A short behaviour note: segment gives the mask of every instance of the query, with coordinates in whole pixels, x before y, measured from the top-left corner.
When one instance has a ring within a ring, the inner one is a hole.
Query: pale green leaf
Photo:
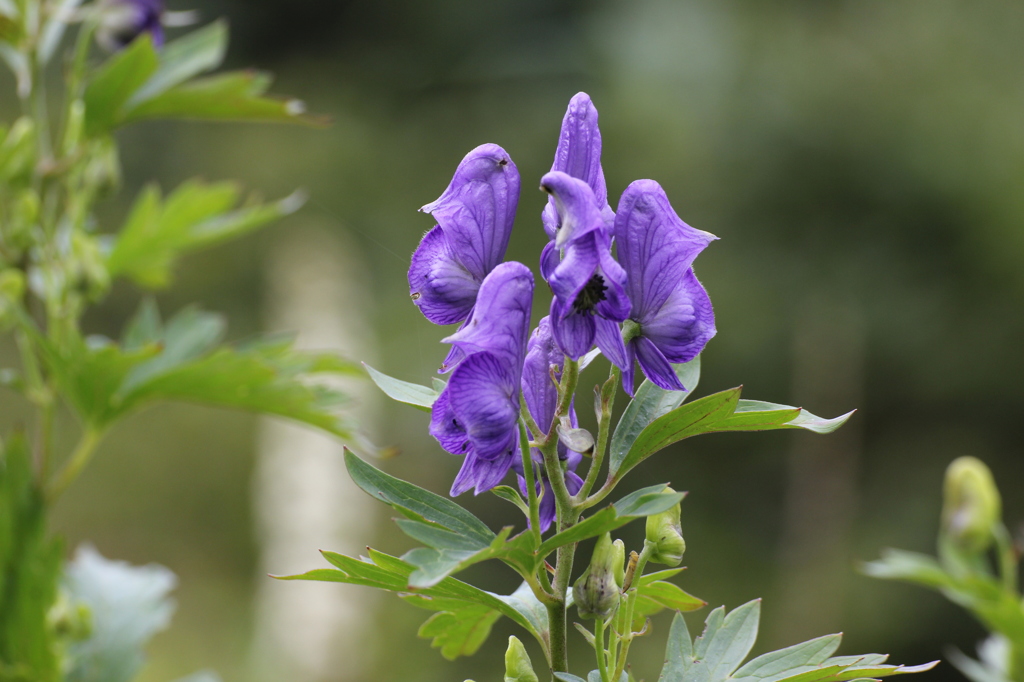
[[[373,382],[389,397],[396,401],[404,403],[425,411],[429,411],[440,392],[437,387],[431,388],[397,379],[380,372],[364,362],[363,365]]]
[[[126,108],[130,109],[188,80],[201,73],[217,68],[223,60],[226,53],[228,35],[226,22],[221,19],[166,44],[159,53],[160,64],[155,72],[127,101]]]
[[[118,123],[123,106],[137,89],[141,87],[159,68],[159,58],[149,34],[145,33],[131,43],[128,47],[112,56],[101,66],[87,86],[83,98],[86,109],[85,128],[88,135],[104,134]]]

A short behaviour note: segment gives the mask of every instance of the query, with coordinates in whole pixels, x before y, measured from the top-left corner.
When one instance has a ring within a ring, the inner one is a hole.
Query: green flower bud
[[[944,505],[942,518],[943,532],[953,543],[965,551],[976,553],[984,552],[993,541],[993,526],[999,522],[1001,517],[1001,499],[989,468],[977,458],[966,456],[954,460],[947,469],[944,490]]]
[[[539,682],[538,677],[534,671],[528,654],[522,642],[514,636],[510,636],[508,648],[505,655],[505,671],[504,682]]]
[[[624,547],[621,543],[612,543],[610,533],[606,533],[598,539],[589,567],[575,583],[573,590],[574,598],[579,614],[583,618],[606,618],[612,614],[617,606],[620,598],[621,583],[623,576]]]
[[[682,534],[680,522],[681,512],[680,504],[676,503],[671,509],[664,512],[646,517],[646,540],[657,546],[648,560],[674,567],[681,563],[686,547]],[[666,488],[666,492],[675,492],[670,488]]]

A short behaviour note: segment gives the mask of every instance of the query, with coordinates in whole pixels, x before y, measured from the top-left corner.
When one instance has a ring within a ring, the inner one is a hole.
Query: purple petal
[[[455,345],[465,354],[488,351],[503,355],[512,366],[521,367],[525,353],[530,321],[534,284],[532,271],[520,263],[511,261],[499,265],[486,277],[481,285],[471,317],[457,332],[442,341]]]
[[[716,236],[694,229],[677,217],[660,185],[652,180],[638,180],[631,184],[622,195],[616,217],[614,230],[619,260],[628,274],[627,291],[633,307],[630,317],[643,324],[651,313],[660,309],[697,256]]]
[[[547,281],[550,277],[552,273],[559,264],[561,256],[558,249],[555,245],[553,241],[549,241],[543,248],[540,259],[540,268],[543,279]]]
[[[408,275],[411,296],[414,302],[428,320],[439,325],[454,324],[467,318],[475,302],[480,283],[455,257],[444,231],[438,225],[425,234],[413,255]]]
[[[565,481],[568,492],[572,495],[576,495],[582,487],[584,482],[582,478],[572,471],[567,471],[565,475]]]
[[[559,139],[551,170],[563,172],[588,184],[594,193],[600,212],[613,215],[607,204],[607,191],[600,159],[602,146],[597,111],[588,95],[582,91],[571,99],[562,123]],[[559,225],[559,217],[551,199],[542,214],[542,221],[549,236],[554,237]]]
[[[450,404],[449,393],[446,387],[435,401],[432,408],[429,432],[447,452],[454,454],[463,454],[469,449],[469,441],[465,430],[458,420]]]
[[[622,369],[622,385],[624,390],[631,398],[634,397],[636,352],[635,347],[635,339],[629,342],[626,346],[626,362]]]
[[[644,373],[651,382],[663,389],[680,391],[686,390],[679,380],[673,368],[663,354],[648,338],[639,337],[634,340],[637,358]]]
[[[594,230],[606,232],[605,222],[593,191],[587,183],[559,171],[552,171],[541,178],[541,189],[551,195],[559,220],[559,226],[554,237],[556,246],[560,249],[570,242]]]
[[[459,165],[448,188],[436,201],[424,206],[419,210],[431,213],[445,233],[455,256],[477,280],[481,280],[498,264],[503,260],[512,228],[519,196],[520,184],[518,171],[508,154],[498,145],[484,144],[471,151]]]
[[[594,316],[588,313],[580,313],[574,312],[571,303],[566,310],[561,306],[556,298],[551,300],[551,335],[555,337],[555,341],[565,354],[574,360],[578,360],[589,352],[594,343],[594,337],[596,330],[594,323]]]
[[[547,531],[550,527],[556,516],[556,505],[553,491],[550,482],[544,479],[541,495],[539,502],[539,515],[540,529],[542,533]]]
[[[514,375],[511,367],[498,356],[488,352],[481,352],[469,356],[455,369],[444,392],[448,395],[454,425],[463,428],[476,456],[490,461],[516,451],[518,434],[517,423],[519,414],[518,395],[518,376]]]
[[[505,455],[492,460],[481,459],[471,454],[466,457],[463,465],[453,483],[450,493],[453,498],[474,487],[477,495],[493,488],[499,484],[508,472],[516,455]]]
[[[642,336],[653,342],[670,363],[687,363],[698,355],[707,343],[716,333],[715,321],[711,302],[706,291],[697,279],[692,269],[688,269],[660,309],[650,314],[641,327]]]
[[[580,313],[591,314],[595,311],[606,318],[621,321],[627,318],[631,307],[626,292],[626,273],[611,256],[610,245],[606,236],[600,232],[592,232],[574,240],[566,249],[564,258],[550,275],[549,284],[555,296],[564,307],[570,307]]]
[[[627,364],[627,355],[625,346],[622,339],[619,323],[599,317],[595,317],[595,341],[597,346],[613,365],[621,369],[625,368]]]
[[[550,317],[542,318],[530,338],[521,380],[523,396],[531,415],[541,429],[546,433],[550,428],[557,402],[557,389],[551,377],[550,368],[553,364],[561,368],[564,358],[552,335]],[[542,434],[532,434],[536,437]]]

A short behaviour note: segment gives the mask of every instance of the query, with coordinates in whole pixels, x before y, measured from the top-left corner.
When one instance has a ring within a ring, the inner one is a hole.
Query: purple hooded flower
[[[448,383],[433,405],[430,432],[447,452],[465,456],[464,463],[452,486],[451,495],[456,496],[471,488],[478,494],[497,486],[518,457],[518,431],[520,379],[524,361],[534,285],[532,272],[519,262],[506,262],[494,268],[480,286],[479,298],[472,316],[459,332],[445,340],[458,348],[465,356],[452,373]]]
[[[142,33],[149,33],[155,46],[162,46],[164,39],[163,24],[162,20],[165,13],[163,0],[102,0],[99,4],[100,17],[97,29],[97,39],[104,48],[113,51],[124,48]]]
[[[443,325],[461,322],[469,317],[477,298],[477,293],[485,277],[503,260],[512,228],[519,196],[520,182],[517,168],[503,148],[493,144],[484,144],[471,151],[460,163],[448,188],[435,202],[423,206],[420,210],[431,214],[438,224],[424,236],[413,256],[408,276],[411,297],[429,321]]]
[[[543,317],[532,334],[528,344],[521,382],[523,395],[531,416],[540,428],[550,430],[557,404],[557,389],[552,378],[551,366],[558,367],[553,378],[560,379],[564,356],[552,337],[549,317]],[[542,474],[535,479],[537,490],[540,495],[539,519],[542,533],[547,531],[555,517],[556,509],[553,491],[544,471],[542,454],[534,449],[531,453],[531,460],[541,466],[534,468]],[[576,494],[584,482],[574,471],[582,459],[582,455],[567,448],[563,443],[558,442],[558,457],[566,463],[565,481],[569,494]],[[518,475],[519,487],[524,495],[528,494],[526,482],[522,468],[522,457],[512,464]],[[575,413],[570,411],[571,424],[576,425]],[[530,434],[535,438],[544,434]]]
[[[602,146],[598,120],[598,113],[587,93],[580,92],[571,99],[563,120],[551,170],[562,172],[587,183],[593,192],[598,209],[606,226],[610,229],[615,215],[608,204],[606,186],[600,159]],[[545,231],[552,240],[545,247],[541,256],[541,272],[546,280],[559,261],[559,249],[554,242],[561,226],[560,215],[552,196],[542,213],[542,221]]]
[[[618,324],[629,316],[630,303],[626,293],[626,273],[611,255],[611,237],[604,225],[593,191],[585,182],[556,171],[542,177],[542,189],[554,197],[561,224],[554,243],[557,248],[564,248],[564,256],[550,274],[548,281],[555,296],[552,302],[550,315],[553,336],[565,354],[575,359],[588,352],[595,342],[610,361],[621,368],[625,368],[626,356]]]
[[[623,369],[623,386],[632,396],[634,360],[638,360],[645,375],[656,385],[667,390],[685,390],[670,364],[691,361],[716,333],[712,306],[706,291],[694,275],[692,264],[697,255],[716,237],[687,225],[677,216],[661,186],[652,180],[637,180],[626,189],[620,200],[615,222],[615,235],[618,257],[628,276],[627,290],[632,306],[629,317],[636,325],[627,345],[627,364]]]

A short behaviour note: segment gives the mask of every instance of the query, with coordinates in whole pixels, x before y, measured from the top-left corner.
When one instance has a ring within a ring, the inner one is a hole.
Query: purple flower
[[[100,17],[97,29],[97,40],[106,49],[113,51],[122,49],[143,33],[149,33],[155,46],[162,46],[164,39],[163,25],[164,7],[164,0],[101,0],[99,5]]]
[[[471,151],[460,163],[448,188],[435,202],[423,206],[420,210],[431,214],[438,224],[424,236],[413,256],[408,276],[411,297],[429,321],[442,325],[458,323],[468,318],[476,302],[478,291],[485,277],[503,260],[512,228],[520,190],[519,174],[508,154],[498,145],[484,144]]]
[[[523,395],[531,416],[540,428],[549,431],[554,417],[558,396],[555,381],[560,379],[564,356],[552,337],[549,317],[543,317],[532,334],[528,344],[521,382]],[[535,478],[535,485],[540,496],[539,519],[542,533],[547,531],[555,517],[556,509],[553,491],[543,466],[543,455],[535,449],[531,453],[531,460],[539,465],[534,470],[540,472],[540,476]],[[570,494],[576,494],[584,482],[574,471],[582,459],[581,453],[570,450],[559,441],[558,446],[559,459],[566,462],[565,482]],[[518,475],[519,486],[524,496],[528,494],[526,482],[522,468],[522,459],[518,458],[512,465]],[[571,425],[576,426],[576,414],[570,410]],[[545,434],[530,434],[535,438]],[[556,368],[552,375],[552,367]]]
[[[497,486],[518,457],[518,431],[520,379],[524,361],[534,285],[532,272],[519,262],[506,262],[495,267],[481,284],[478,301],[472,316],[459,332],[445,340],[456,346],[465,356],[452,373],[448,383],[433,405],[430,432],[447,452],[465,456],[464,463],[451,488],[451,495],[456,496],[471,488],[478,494]]]
[[[559,138],[551,171],[559,171],[585,182],[592,189],[598,209],[605,224],[610,229],[615,216],[607,202],[607,191],[601,163],[601,137],[598,125],[598,113],[587,93],[580,92],[571,99],[562,123]],[[559,248],[554,242],[561,226],[561,219],[553,196],[542,211],[542,222],[545,230],[552,241],[544,247],[541,257],[541,272],[546,280],[559,261]]]
[[[661,186],[652,180],[637,180],[627,187],[620,200],[615,221],[615,236],[618,258],[627,273],[627,290],[632,307],[628,317],[636,326],[627,325],[627,365],[623,368],[623,386],[632,396],[634,360],[638,360],[645,375],[656,385],[667,390],[685,390],[670,363],[683,363],[693,359],[716,333],[713,311],[709,296],[694,275],[692,264],[697,255],[716,237],[687,225],[677,216]]]
[[[596,343],[610,361],[621,368],[625,368],[626,356],[618,324],[629,316],[630,303],[626,293],[626,273],[611,255],[611,237],[605,226],[593,190],[584,182],[557,171],[543,176],[541,187],[553,197],[560,217],[561,227],[554,243],[557,248],[564,248],[564,256],[547,278],[554,295],[550,313],[553,336],[564,353],[575,360],[587,352]]]

